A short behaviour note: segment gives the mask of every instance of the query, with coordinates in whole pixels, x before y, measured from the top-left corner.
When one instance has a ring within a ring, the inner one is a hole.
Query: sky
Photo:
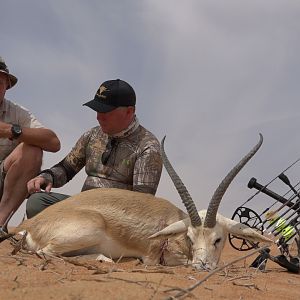
[[[266,184],[300,157],[300,141],[298,135],[300,124],[299,82],[300,74],[300,2],[295,0],[127,0],[118,1],[106,0],[1,0],[0,37],[0,54],[5,60],[11,72],[20,80],[15,87],[7,92],[6,97],[30,109],[45,126],[54,130],[61,140],[62,148],[58,153],[45,153],[43,168],[48,168],[62,159],[70,150],[82,133],[97,124],[95,112],[81,105],[93,98],[100,84],[106,80],[119,78],[128,82],[134,87],[137,97],[137,116],[141,124],[155,134],[160,141],[166,134],[165,149],[170,160],[194,199],[198,210],[205,209],[215,189],[228,172],[258,141],[260,132],[264,137],[264,142],[260,150],[238,175],[230,186],[221,203],[219,212],[228,217],[256,191],[246,188],[250,177],[256,177],[260,183]],[[184,209],[180,199],[168,175],[163,171],[157,194]],[[55,191],[70,194],[79,193],[85,177],[84,169],[70,183]],[[299,179],[300,169],[297,164],[286,172],[293,184]],[[255,209],[265,207],[270,199],[257,196],[250,203]],[[271,186],[277,193],[283,193],[287,187],[276,179]],[[24,213],[24,204],[11,221],[12,226],[20,221]]]

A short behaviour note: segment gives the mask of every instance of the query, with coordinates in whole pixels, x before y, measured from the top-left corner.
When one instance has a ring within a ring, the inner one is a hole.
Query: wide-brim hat
[[[109,80],[102,83],[96,93],[94,99],[82,105],[87,106],[94,110],[98,112],[102,112],[103,113],[112,111],[118,107],[122,107],[135,106],[136,102],[136,97],[134,89],[126,82],[117,78],[116,80]]]
[[[9,83],[7,87],[7,89],[9,89],[14,86],[17,82],[18,81],[17,77],[16,77],[12,74],[9,73],[9,70],[5,62],[1,56],[0,59],[0,73],[3,73],[7,75],[9,79]]]

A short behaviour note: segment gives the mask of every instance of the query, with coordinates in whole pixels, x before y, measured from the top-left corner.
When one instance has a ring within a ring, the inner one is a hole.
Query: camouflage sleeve
[[[91,132],[89,131],[82,135],[75,145],[66,157],[62,161],[50,168],[53,175],[53,187],[58,188],[62,186],[72,179],[85,165],[86,161],[86,147],[89,141]],[[42,171],[40,176],[44,176]]]
[[[161,175],[162,169],[162,161],[160,153],[160,150],[158,142],[150,145],[144,149],[139,157],[137,158],[134,169],[133,184],[133,190],[135,191],[153,194],[155,194],[158,186]]]

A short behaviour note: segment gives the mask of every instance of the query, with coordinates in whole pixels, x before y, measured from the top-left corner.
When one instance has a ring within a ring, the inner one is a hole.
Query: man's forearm
[[[41,177],[45,178],[47,181],[52,183],[54,188],[58,188],[61,187],[68,182],[66,174],[64,168],[60,167],[62,166],[54,166],[49,169],[42,170],[39,175]]]
[[[60,150],[60,142],[58,138],[55,133],[51,130],[46,128],[27,128],[23,127],[22,130],[22,134],[16,139],[20,142],[24,142],[24,143],[39,147],[43,150],[46,151],[52,152],[56,152]]]

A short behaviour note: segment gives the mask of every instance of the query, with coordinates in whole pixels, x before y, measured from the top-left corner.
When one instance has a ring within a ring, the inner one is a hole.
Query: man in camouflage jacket
[[[71,180],[84,166],[87,176],[81,191],[96,188],[117,188],[155,194],[160,180],[162,165],[159,142],[153,134],[140,125],[135,113],[136,96],[132,87],[121,79],[105,81],[98,89],[94,99],[84,104],[97,112],[97,119],[100,125],[91,129],[82,135],[68,155],[60,162],[49,169],[43,170],[39,175],[28,182],[28,191],[31,195],[28,200],[26,210],[29,219],[48,206],[69,197],[67,195],[50,192],[52,187],[57,188],[62,186]],[[46,193],[41,192],[41,188],[45,189]]]

